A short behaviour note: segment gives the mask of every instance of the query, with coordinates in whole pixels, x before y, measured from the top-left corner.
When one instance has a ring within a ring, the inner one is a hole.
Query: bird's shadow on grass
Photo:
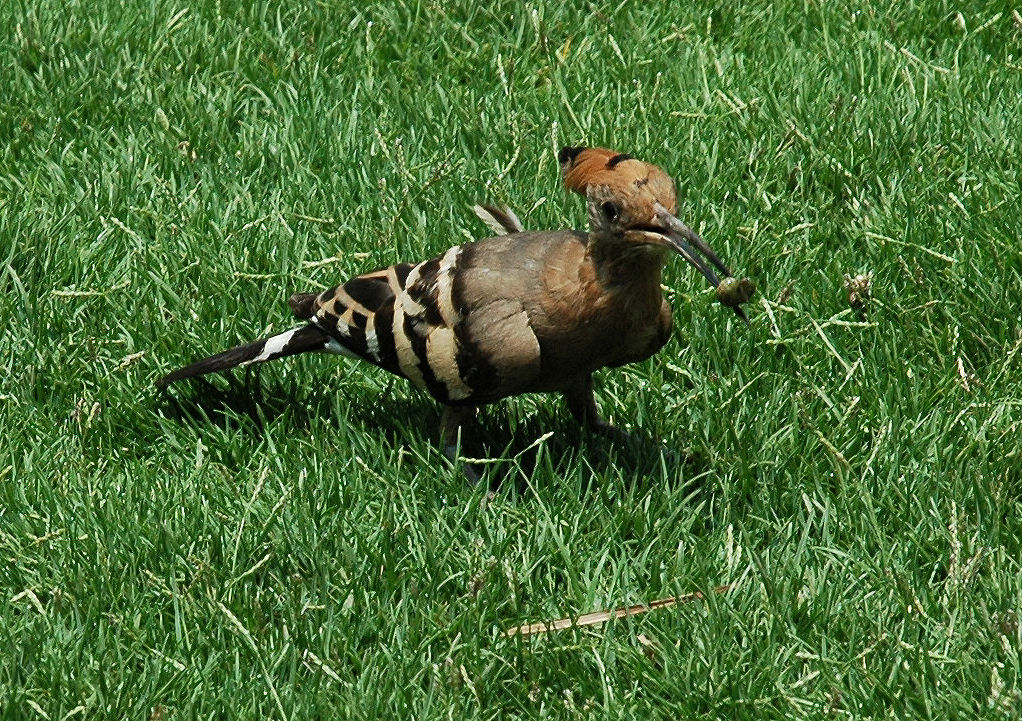
[[[251,428],[260,433],[265,426],[287,416],[288,422],[294,429],[311,431],[326,420],[337,416],[336,393],[325,390],[310,394],[296,383],[273,381],[264,383],[256,370],[244,374],[219,376],[214,379],[199,377],[176,385],[173,391],[166,390],[157,395],[157,405],[163,416],[171,421],[196,425],[206,423],[224,427]],[[406,440],[407,428],[400,419],[428,416],[432,409],[426,400],[414,396],[394,397],[389,386],[378,395],[347,400],[344,417],[350,425],[363,426],[394,444]]]
[[[156,398],[156,406],[163,416],[169,420],[184,423],[199,424],[208,423],[224,427],[238,427],[248,424],[260,431],[267,424],[289,412],[297,427],[309,425],[312,414],[307,404],[296,403],[293,395],[285,392],[268,392],[264,390],[257,374],[246,374],[243,381],[229,375],[226,382],[214,382],[202,377],[191,379],[186,383],[178,383],[172,391],[167,389],[161,391]]]
[[[633,484],[665,483],[694,486],[708,466],[704,459],[688,450],[672,448],[643,429],[630,429],[626,438],[611,438],[590,433],[576,424],[560,402],[550,399],[556,407],[523,415],[500,403],[482,410],[475,426],[463,434],[460,457],[486,460],[473,466],[493,491],[512,489],[523,495],[535,491],[534,478],[561,478],[581,466],[589,471],[580,477],[581,492],[586,493],[607,476],[615,475]],[[336,399],[329,390],[308,395],[296,384],[275,381],[264,384],[258,371],[239,376],[226,376],[226,380],[191,379],[189,389],[158,393],[156,400],[159,411],[167,420],[185,424],[211,424],[221,427],[251,428],[260,433],[265,425],[285,416],[296,429],[310,429],[337,414]],[[379,394],[347,400],[346,423],[361,427],[396,447],[408,443],[409,425],[415,425],[439,451],[438,427],[442,408],[421,393],[394,393],[390,384]]]
[[[519,493],[536,492],[534,478],[566,479],[568,473],[577,474],[580,467],[586,470],[578,480],[582,494],[590,492],[606,478],[617,477],[634,486],[665,483],[685,486],[692,490],[707,467],[704,458],[688,450],[672,448],[644,429],[629,429],[626,437],[610,437],[593,434],[579,426],[559,404],[555,411],[532,414],[514,424],[500,422],[499,417],[507,412],[499,407],[482,417],[477,439],[470,437],[462,452],[463,456],[497,459],[486,467],[487,477],[491,490],[512,488]]]

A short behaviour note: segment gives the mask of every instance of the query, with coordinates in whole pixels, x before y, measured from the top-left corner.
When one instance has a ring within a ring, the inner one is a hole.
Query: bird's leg
[[[579,379],[563,393],[569,410],[578,423],[591,432],[619,440],[628,440],[629,434],[611,424],[600,416],[597,407],[593,390],[593,383],[591,374],[587,374]]]
[[[458,465],[458,451],[466,427],[474,421],[478,410],[477,406],[444,406],[441,422],[440,440],[444,450],[444,454],[456,465]],[[477,484],[481,479],[480,475],[470,464],[466,463],[461,466],[470,483]]]

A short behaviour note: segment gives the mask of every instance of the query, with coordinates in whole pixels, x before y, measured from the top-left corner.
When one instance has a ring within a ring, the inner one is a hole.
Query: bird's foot
[[[608,439],[616,443],[630,443],[635,440],[635,436],[627,431],[601,418],[596,418],[595,421],[587,423],[587,428],[591,433]]]
[[[465,434],[465,429],[474,422],[478,408],[474,406],[457,407],[445,406],[443,412],[441,420],[441,440],[445,454],[455,466],[460,468],[471,485],[477,485],[481,479],[481,473],[470,463],[465,461],[459,457],[459,451],[461,447],[461,440]]]
[[[446,445],[444,448],[444,454],[456,467],[460,467],[462,472],[470,484],[474,486],[478,484],[482,479],[482,477],[473,464],[459,457],[459,447],[455,445]]]

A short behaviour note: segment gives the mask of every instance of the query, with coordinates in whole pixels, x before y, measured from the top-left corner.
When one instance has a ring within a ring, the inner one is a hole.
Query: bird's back
[[[636,355],[622,336],[632,323],[625,310],[631,301],[621,302],[597,286],[594,267],[586,252],[586,234],[572,231],[516,233],[455,247],[418,265],[400,264],[366,273],[315,296],[296,296],[291,303],[297,314],[328,333],[336,342],[367,361],[407,378],[446,404],[480,404],[527,391],[558,390],[583,373],[630,360]],[[663,344],[643,341],[639,357],[644,357]],[[617,326],[620,331],[608,338],[607,331]],[[653,315],[661,311],[658,299]]]
[[[363,274],[319,294],[295,295],[290,302],[296,314],[329,334],[339,345],[369,362],[409,379],[445,404],[484,403],[529,389],[540,369],[540,348],[532,325],[536,320],[542,328],[548,324],[543,304],[536,291],[549,268],[579,266],[585,254],[585,235],[565,230],[491,238],[452,248],[441,255],[417,264],[402,263]]]

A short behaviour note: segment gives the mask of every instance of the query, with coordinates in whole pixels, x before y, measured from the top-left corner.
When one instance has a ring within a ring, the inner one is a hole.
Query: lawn
[[[960,13],[944,3],[627,3],[303,3],[10,1],[0,11],[0,716],[13,719],[358,718],[1017,718],[1022,711],[1019,611],[1022,604],[1022,189],[1022,16],[1007,3],[971,3]],[[511,204],[529,228],[582,227],[583,203],[558,187],[556,150],[564,144],[602,144],[659,164],[678,179],[679,214],[758,287],[746,329],[680,258],[664,275],[675,318],[674,337],[657,357],[597,376],[602,411],[639,439],[623,446],[580,434],[556,396],[523,396],[488,410],[478,444],[497,492],[470,486],[436,449],[438,407],[423,394],[375,369],[333,357],[300,357],[157,392],[155,378],[197,357],[292,325],[286,298],[398,260],[420,260],[486,233],[469,206],[480,199]],[[707,598],[602,625],[523,637],[504,637],[506,628],[695,591]],[[845,277],[867,276],[871,297],[850,299]]]

